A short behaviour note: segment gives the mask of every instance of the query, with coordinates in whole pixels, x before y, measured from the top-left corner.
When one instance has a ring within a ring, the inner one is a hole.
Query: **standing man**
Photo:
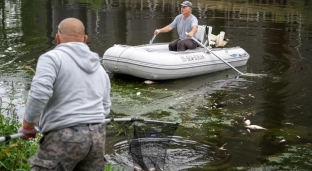
[[[174,41],[169,44],[169,50],[172,51],[184,51],[188,49],[194,49],[197,47],[197,43],[190,38],[194,36],[198,36],[196,34],[198,26],[198,22],[197,18],[193,15],[191,14],[192,12],[192,3],[188,1],[184,1],[181,5],[181,14],[177,16],[176,17],[172,23],[167,26],[160,29],[156,29],[154,33],[155,34],[157,34],[171,31],[173,28],[177,28],[178,33],[180,38]],[[188,35],[185,34],[185,32],[188,32]]]
[[[40,142],[40,146],[36,154],[29,159],[31,166],[31,171],[37,171],[41,170],[50,171],[68,171],[77,170],[81,171],[94,170],[100,171],[104,169],[105,124],[105,117],[109,114],[111,105],[110,96],[110,80],[104,69],[100,65],[100,59],[97,53],[91,52],[86,43],[88,37],[85,34],[85,28],[83,24],[80,20],[73,18],[66,18],[59,24],[56,38],[57,46],[52,50],[40,56],[37,64],[36,73],[31,84],[31,88],[29,93],[22,127],[17,132],[26,134],[26,138],[35,137],[36,133],[34,126],[39,121],[39,127],[43,136]]]

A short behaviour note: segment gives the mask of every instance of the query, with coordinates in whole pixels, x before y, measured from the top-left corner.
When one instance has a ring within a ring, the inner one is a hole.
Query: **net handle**
[[[159,123],[174,124],[180,124],[176,122],[175,122],[157,121],[159,120],[149,120],[138,118],[112,118],[110,119],[105,119],[106,124],[107,123],[112,122],[117,122],[132,121],[142,121],[155,123]]]

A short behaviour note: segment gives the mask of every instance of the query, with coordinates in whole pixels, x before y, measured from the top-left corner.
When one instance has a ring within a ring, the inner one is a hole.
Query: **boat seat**
[[[208,37],[206,37],[210,34],[209,33],[211,34],[211,29],[208,28],[212,28],[211,27],[204,25],[198,25],[197,36],[199,37],[197,37],[200,42],[206,46],[207,44]]]

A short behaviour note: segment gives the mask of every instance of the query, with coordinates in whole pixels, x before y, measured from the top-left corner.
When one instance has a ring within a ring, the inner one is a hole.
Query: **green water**
[[[125,75],[111,75],[112,89],[112,108],[111,117],[138,117],[159,120],[179,122],[180,126],[175,134],[174,142],[168,152],[167,170],[310,170],[311,160],[312,125],[311,116],[311,60],[312,14],[311,10],[312,2],[301,0],[288,1],[284,0],[230,0],[212,1],[199,0],[194,3],[193,14],[199,18],[199,23],[213,26],[215,35],[222,30],[230,40],[226,47],[239,46],[246,50],[251,56],[246,66],[237,68],[244,72],[267,74],[265,78],[236,78],[237,73],[231,70],[185,79],[162,81],[149,85],[144,84],[145,80]],[[24,66],[28,66],[35,69],[38,56],[55,46],[54,37],[58,23],[66,17],[77,17],[85,24],[89,39],[88,44],[92,50],[102,56],[106,49],[115,44],[137,45],[148,43],[155,29],[169,24],[178,13],[179,1],[138,1],[99,0],[95,1],[55,1],[37,0],[33,1],[11,0],[0,0],[0,95],[4,101],[14,98],[18,108],[18,113],[21,117],[25,109],[25,102],[30,85],[33,72]],[[123,167],[127,150],[126,137],[120,134],[120,125],[112,124],[108,128],[106,152],[110,161]],[[157,36],[154,42],[167,42],[177,38],[176,31]],[[244,126],[243,118],[249,118],[253,124],[267,128],[267,130],[248,130]],[[13,86],[17,92],[12,98],[9,92]]]

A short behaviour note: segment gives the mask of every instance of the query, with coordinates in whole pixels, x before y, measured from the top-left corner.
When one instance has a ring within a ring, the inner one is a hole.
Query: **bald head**
[[[73,42],[86,42],[87,38],[85,34],[85,28],[82,22],[79,20],[75,18],[67,18],[63,20],[62,20],[59,25],[58,28],[58,34],[56,35],[57,41],[58,44],[62,43]]]

